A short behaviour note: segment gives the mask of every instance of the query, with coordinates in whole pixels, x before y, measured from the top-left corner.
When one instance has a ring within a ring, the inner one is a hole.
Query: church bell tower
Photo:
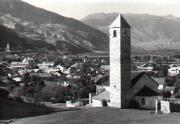
[[[110,106],[112,107],[123,108],[127,108],[128,105],[130,100],[128,94],[128,93],[130,86],[130,63],[131,47],[131,43],[130,26],[122,15],[119,15],[109,27],[109,31],[110,35],[109,34],[110,44]]]
[[[5,50],[6,52],[10,52],[10,44],[8,42]]]

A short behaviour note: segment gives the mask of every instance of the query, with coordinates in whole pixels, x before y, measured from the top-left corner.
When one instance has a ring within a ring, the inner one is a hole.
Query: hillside
[[[47,115],[29,118],[25,118],[15,121],[15,124],[179,124],[179,118],[180,114],[178,113],[164,114],[151,114],[154,113],[154,110],[146,110],[126,109],[119,109],[107,107],[103,107],[105,108],[87,108],[79,110],[73,111],[62,112],[54,113],[50,115]]]
[[[67,44],[73,45],[73,49],[77,48],[80,52],[79,48],[82,48],[82,51],[104,50],[108,50],[108,38],[106,34],[98,30],[88,26],[79,21],[72,18],[68,18],[52,12],[39,8],[33,6],[20,0],[0,0],[0,24],[9,28],[16,30],[16,32],[24,36],[34,40],[42,40],[52,44],[56,46],[58,42],[68,43],[64,46],[70,46]],[[59,49],[63,48],[57,46],[58,50]],[[71,53],[71,49],[67,48]]]
[[[0,49],[5,49],[8,42],[12,47],[10,48],[13,50],[29,50],[27,49],[32,50],[30,49],[36,50],[40,50],[40,48],[47,49],[51,50],[54,49],[54,46],[50,44],[43,41],[37,40],[36,41],[25,37],[16,33],[15,31],[7,28],[3,26],[0,26]]]
[[[132,30],[132,45],[143,48],[146,50],[155,50],[172,49],[176,50],[180,49],[180,34],[179,36],[180,28],[180,19],[172,16],[157,16],[145,14],[123,14],[126,19],[131,26]],[[87,16],[81,20],[81,21],[88,25],[100,30],[108,34],[108,24],[109,26],[116,17],[117,17],[118,13],[111,13],[107,14],[103,13],[98,13]]]
[[[34,116],[42,115],[51,113],[56,112],[56,110],[42,106],[40,107],[36,105],[31,104],[23,103],[18,102],[5,99],[0,98],[0,120],[4,120],[11,119],[27,117]]]

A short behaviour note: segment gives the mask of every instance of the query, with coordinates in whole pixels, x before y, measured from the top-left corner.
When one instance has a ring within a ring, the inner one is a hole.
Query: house
[[[110,69],[109,65],[101,65],[100,69],[102,73],[103,72],[104,73],[109,71]]]
[[[168,71],[168,75],[170,76],[174,76],[178,75],[180,70],[180,66],[178,65],[170,65]]]
[[[60,65],[55,66],[59,69],[60,69],[61,72],[64,72],[66,69],[67,68],[61,65]]]
[[[22,61],[22,62],[26,62],[33,61],[33,58],[29,57],[25,57]]]
[[[107,101],[107,104],[109,107],[110,103],[110,92],[108,91],[104,91],[95,96],[91,98],[90,98],[92,102],[92,107],[102,107],[103,106],[102,103],[103,100]]]
[[[155,109],[155,103],[156,99],[159,99],[159,89],[158,91],[159,84],[151,77],[146,73],[144,72],[131,72],[131,85],[130,83],[131,88],[128,91],[129,95],[130,93],[132,97],[133,96],[130,101],[134,101],[139,104],[139,108],[144,109]],[[97,93],[96,95],[92,97],[92,101],[91,105],[94,107],[102,107],[102,100],[106,99],[108,104],[109,101],[108,100],[109,100],[107,96],[108,96],[108,92],[110,92],[110,88],[109,77],[108,75],[102,78],[98,81],[97,82]],[[131,103],[129,103],[128,105],[130,108],[131,104]]]
[[[158,89],[159,90],[161,91],[164,90],[165,86],[164,88],[165,82],[165,78],[153,78],[153,80],[154,80],[159,84]]]
[[[152,65],[148,64],[142,64],[144,65],[137,66],[137,69],[140,71],[146,72],[150,72],[153,71],[154,67]]]
[[[45,68],[44,71],[44,72],[48,73],[52,73],[60,71],[61,70],[55,67],[47,67],[49,68]]]
[[[37,64],[38,67],[47,67],[54,66],[54,62],[45,62]]]
[[[18,83],[22,81],[22,78],[20,77],[16,77],[12,78],[13,81],[18,82]]]
[[[29,62],[11,62],[10,67],[11,68],[24,68],[28,66],[29,64]]]
[[[158,98],[159,94],[159,89],[158,91],[159,84],[151,77],[146,73],[144,72],[131,72],[131,85],[132,89],[130,89],[134,97],[133,100],[134,100],[138,103],[140,108],[143,109],[155,109],[155,102],[159,97]],[[147,89],[147,93],[146,91]],[[145,102],[142,102],[143,101]]]
[[[109,84],[110,86],[109,81],[109,75],[107,74],[105,75],[98,80],[97,81],[96,83],[95,81],[96,87],[96,92],[97,94],[102,92],[105,91],[110,91],[110,89]]]
[[[149,88],[146,86],[145,85],[142,89],[135,94],[135,101],[137,101],[139,106],[139,108],[144,109],[155,109],[156,98],[157,100],[158,98],[158,94],[159,96],[158,92],[155,91],[150,88]]]

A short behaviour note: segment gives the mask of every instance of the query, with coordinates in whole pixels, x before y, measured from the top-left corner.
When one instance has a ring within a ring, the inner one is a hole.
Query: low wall
[[[66,101],[66,107],[78,107],[82,104],[79,102],[72,103],[72,101]]]

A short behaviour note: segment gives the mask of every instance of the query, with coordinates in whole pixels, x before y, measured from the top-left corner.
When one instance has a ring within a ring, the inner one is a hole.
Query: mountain
[[[5,48],[8,42],[12,47],[11,50],[40,50],[40,48],[48,49],[50,50],[54,49],[54,46],[51,44],[47,43],[43,41],[34,40],[30,39],[18,34],[12,30],[7,28],[3,26],[0,26],[0,49],[5,49]]]
[[[108,50],[108,38],[106,34],[98,30],[86,25],[83,23],[79,21],[72,18],[68,18],[52,12],[39,8],[33,6],[27,3],[20,0],[0,0],[0,24],[4,26],[15,30],[16,32],[17,33],[22,35],[30,39],[36,40],[40,40],[45,41],[54,45],[59,49],[64,48],[65,46],[65,49],[70,51],[70,52],[77,51],[75,50],[77,47],[77,50],[82,52],[86,51],[101,50]],[[63,47],[57,47],[60,46],[56,44],[67,44]],[[73,48],[73,51],[70,50],[72,49],[69,48]],[[58,42],[62,42],[63,43],[58,43]],[[68,47],[70,45],[71,47]],[[67,45],[68,48],[66,48]]]
[[[179,50],[180,48],[180,34],[179,36],[180,28],[180,19],[171,15],[165,16],[158,16],[146,14],[123,14],[123,15],[131,26],[132,42],[133,46],[142,48],[146,50],[158,50],[158,51],[171,49],[175,50]],[[107,34],[108,34],[108,27],[118,15],[118,13],[97,13],[88,16],[82,19],[81,21],[86,24],[90,26],[100,30]]]

